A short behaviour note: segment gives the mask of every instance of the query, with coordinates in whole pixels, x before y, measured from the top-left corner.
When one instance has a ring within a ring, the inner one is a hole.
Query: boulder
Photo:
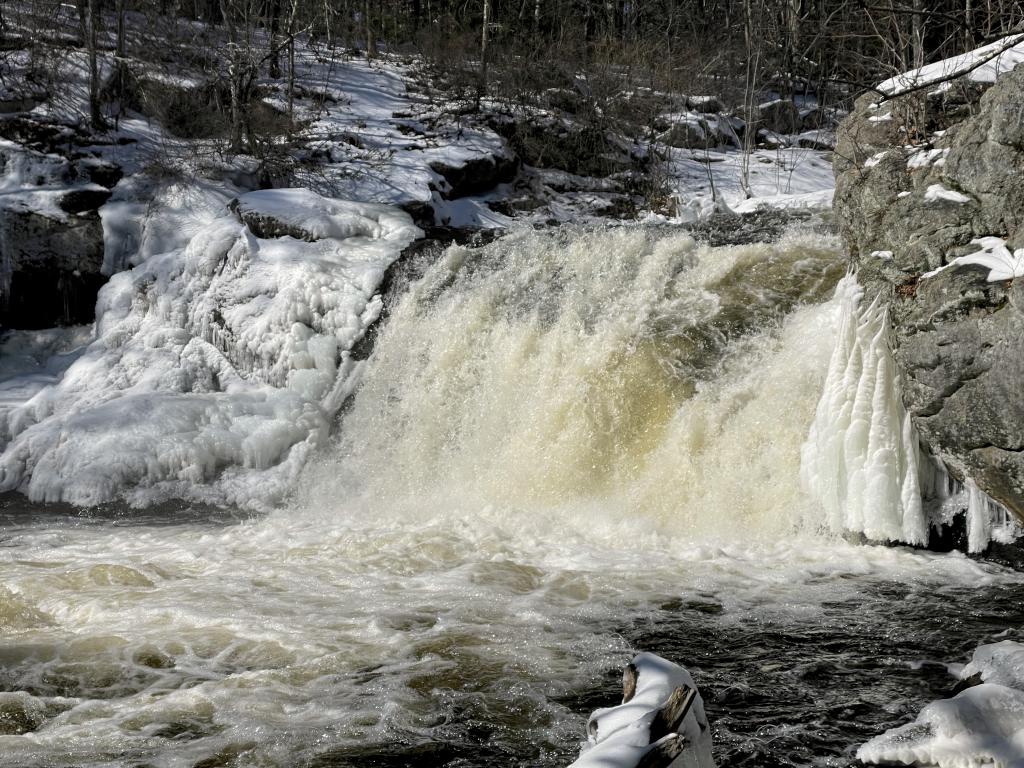
[[[120,178],[121,171],[116,166],[89,158],[69,160],[62,156],[9,145],[0,150],[0,169],[7,191],[0,203],[0,327],[37,328],[92,322],[97,294],[109,275],[104,274],[104,230],[97,210],[111,197],[111,189],[95,181],[102,180],[112,185]]]
[[[462,163],[448,163],[437,161],[430,163],[430,168],[447,182],[447,188],[442,193],[446,199],[455,199],[484,193],[501,184],[511,182],[515,177],[519,169],[519,159],[513,154],[506,151],[481,155]]]
[[[705,122],[696,120],[689,120],[675,123],[658,136],[658,142],[675,148],[696,149],[703,149],[717,144],[710,135]]]
[[[723,107],[722,103],[717,97],[711,96],[688,96],[686,100],[687,106],[691,111],[707,114],[723,112]]]
[[[894,356],[903,380],[903,400],[925,444],[959,480],[969,479],[1024,520],[1024,311],[1024,280],[991,279],[989,267],[952,261],[981,250],[980,237],[1002,238],[1011,252],[1024,244],[1024,95],[1024,66],[1003,76],[993,85],[956,82],[945,92],[932,95],[912,94],[879,104],[877,94],[864,95],[839,130],[834,162],[837,180],[835,207],[838,224],[869,298],[879,296],[888,303]]]
[[[787,99],[777,99],[757,106],[757,118],[758,128],[779,134],[790,134],[798,132],[801,128],[802,123],[799,111],[793,102]]]

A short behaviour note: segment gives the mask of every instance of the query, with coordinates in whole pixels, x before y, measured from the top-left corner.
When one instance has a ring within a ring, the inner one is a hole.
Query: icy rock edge
[[[853,274],[845,276],[836,287],[836,302],[840,316],[837,337],[819,404],[800,458],[802,487],[821,505],[828,527],[835,531],[858,533],[873,541],[928,545],[931,530],[947,525],[962,511],[966,516],[969,552],[983,552],[992,541],[1011,542],[1022,532],[1010,512],[981,491],[968,477],[963,485],[948,475],[943,464],[922,450],[918,433],[900,397],[901,384],[890,346],[887,308],[878,297],[865,306],[863,289]]]
[[[121,498],[136,507],[170,499],[263,509],[279,502],[293,487],[306,458],[327,438],[333,417],[355,385],[361,368],[349,352],[382,310],[377,290],[388,267],[420,233],[406,213],[389,206],[331,200],[301,189],[264,190],[241,195],[231,211],[223,190],[171,189],[133,234],[135,268],[112,277],[99,294],[94,340],[58,381],[15,407],[0,410],[0,491],[19,490],[34,500],[93,505]],[[258,237],[244,221],[256,216],[265,226]]]
[[[942,768],[966,768],[985,765],[1000,768],[1019,768],[1024,765],[1024,645],[1009,640],[980,646],[974,653],[972,661],[962,669],[959,675],[963,685],[970,685],[952,698],[936,701],[925,706],[914,722],[892,729],[862,745],[857,752],[857,758],[864,763],[890,765],[897,764],[931,766]]]
[[[659,711],[668,702],[676,688],[685,687],[696,692],[695,683],[687,670],[652,653],[640,653],[631,662],[637,673],[635,691],[622,705],[594,711],[588,722],[588,742],[583,745],[580,757],[569,768],[633,768],[642,764],[646,756],[657,748],[661,741],[651,742],[651,727]],[[698,692],[678,731],[684,742],[682,752],[669,764],[674,768],[715,768],[711,747],[711,733],[701,697]]]

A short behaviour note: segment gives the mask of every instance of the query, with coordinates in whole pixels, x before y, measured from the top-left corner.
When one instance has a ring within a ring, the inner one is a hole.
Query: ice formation
[[[923,709],[914,722],[888,731],[861,746],[857,753],[857,759],[870,764],[899,764],[936,766],[940,768],[972,768],[976,766],[993,765],[999,768],[1019,768],[1024,765],[1024,645],[1009,640],[978,647],[971,662],[963,668],[960,677],[964,680],[977,676],[981,684],[967,688],[954,697],[930,703]]]
[[[918,435],[900,397],[900,384],[889,346],[886,308],[877,300],[863,307],[863,289],[852,275],[843,279],[837,287],[841,323],[822,394],[802,453],[801,480],[805,489],[823,508],[828,526],[834,530],[861,533],[871,540],[927,545],[930,528],[950,523],[957,514],[966,513],[969,552],[982,552],[992,541],[1010,541],[1020,532],[1008,511],[981,491],[969,478],[963,485],[948,475],[943,464],[921,451]]]
[[[3,430],[11,438],[0,455],[0,490],[21,490],[35,500],[96,504],[122,496],[139,505],[170,497],[260,507],[275,503],[289,490],[310,450],[327,437],[330,421],[354,383],[358,367],[348,352],[381,310],[375,293],[387,267],[419,233],[406,214],[388,206],[327,200],[305,190],[268,190],[242,195],[239,207],[274,219],[283,230],[307,235],[259,238],[224,205],[223,193],[177,188],[165,195],[167,216],[161,205],[135,234],[139,266],[114,276],[99,294],[95,339],[55,385],[44,387],[19,406],[6,410]]]
[[[696,690],[695,683],[687,670],[654,654],[641,652],[632,662],[638,673],[636,692],[630,700],[618,706],[594,711],[588,723],[588,742],[582,749],[580,757],[570,768],[634,768],[645,753],[651,749],[650,727],[659,709],[664,706],[675,689],[682,686]],[[681,732],[687,742],[683,751],[671,765],[681,768],[715,768],[711,750],[711,733],[701,697],[698,693],[693,705],[683,721]]]
[[[926,544],[929,527],[922,507],[918,476],[918,452],[916,436],[908,414],[900,399],[897,378],[888,344],[886,310],[878,300],[862,308],[863,290],[852,275],[845,277],[836,288],[842,318],[821,398],[802,455],[801,478],[805,488],[822,504],[830,528],[864,533],[869,539]]]

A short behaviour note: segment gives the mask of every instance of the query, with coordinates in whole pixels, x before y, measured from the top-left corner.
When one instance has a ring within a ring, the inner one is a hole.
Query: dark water
[[[861,584],[859,598],[822,604],[820,617],[807,624],[748,617],[729,621],[722,604],[711,595],[695,600],[669,600],[618,626],[595,625],[591,630],[627,644],[630,649],[652,651],[687,667],[699,685],[713,729],[716,760],[720,766],[762,768],[773,766],[856,766],[855,751],[860,744],[885,730],[912,720],[925,703],[952,695],[957,680],[947,665],[967,662],[978,643],[1022,636],[1015,628],[1024,626],[1024,584],[933,590],[885,580]],[[531,708],[524,700],[496,710],[489,701],[459,706],[450,725],[436,729],[431,738],[328,752],[311,761],[310,766],[443,766],[463,768],[494,765],[531,766],[565,766],[577,757],[577,743],[527,744],[510,724]],[[595,709],[619,702],[621,695],[621,668],[613,667],[591,685],[551,698],[583,719]]]

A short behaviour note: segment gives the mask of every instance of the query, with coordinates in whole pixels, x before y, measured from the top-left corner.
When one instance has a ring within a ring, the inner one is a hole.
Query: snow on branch
[[[1024,32],[1006,37],[970,52],[939,61],[898,75],[879,84],[875,90],[884,95],[883,102],[923,89],[940,85],[966,75],[974,82],[992,83],[1001,75],[1012,70],[1024,60]]]

